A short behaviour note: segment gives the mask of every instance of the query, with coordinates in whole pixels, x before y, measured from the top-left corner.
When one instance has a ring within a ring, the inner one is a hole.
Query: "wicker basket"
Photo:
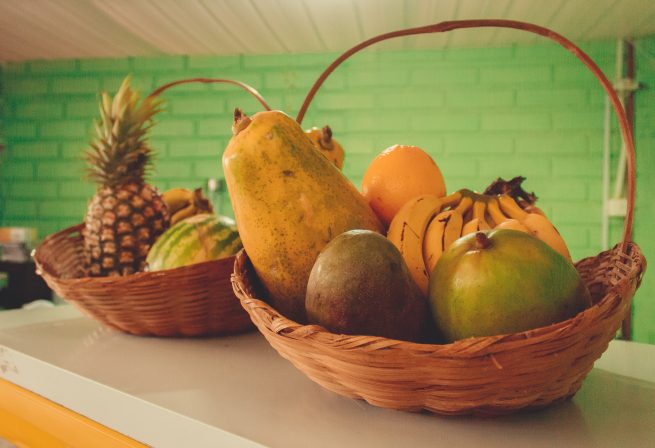
[[[269,305],[245,251],[237,255],[232,282],[236,294],[258,329],[278,352],[311,379],[326,388],[343,396],[362,399],[376,406],[409,411],[425,410],[441,414],[454,415],[468,414],[499,415],[523,409],[540,408],[573,396],[587,374],[615,336],[629,307],[647,264],[637,245],[631,242],[635,186],[634,146],[625,114],[609,82],[589,57],[564,38],[549,30],[526,23],[498,20],[475,20],[444,23],[386,34],[369,40],[344,53],[320,76],[297,116],[300,123],[311,99],[331,71],[353,53],[385,38],[482,26],[492,26],[521,29],[552,38],[579,57],[595,74],[610,97],[618,115],[628,154],[628,209],[622,242],[610,250],[577,262],[576,267],[592,295],[594,305],[572,318],[549,326],[514,334],[466,339],[445,345],[413,343],[377,337],[334,334],[317,325],[303,325],[285,318]]]
[[[122,277],[82,277],[83,255],[82,224],[62,230],[48,237],[36,248],[34,256],[38,272],[57,294],[76,306],[85,314],[110,327],[136,335],[163,336],[203,336],[239,333],[253,328],[250,320],[235,298],[229,281],[235,258],[231,257],[162,271],[139,273]]]

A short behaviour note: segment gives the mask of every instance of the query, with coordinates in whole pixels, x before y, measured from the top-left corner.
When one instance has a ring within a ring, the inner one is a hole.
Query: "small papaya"
[[[312,141],[317,149],[331,162],[339,169],[343,169],[343,166],[345,155],[343,148],[334,138],[330,126],[327,125],[320,129],[316,127],[310,128],[309,130],[305,131]]]
[[[305,295],[310,272],[319,253],[334,237],[348,230],[363,229],[383,233],[383,227],[370,207],[354,185],[329,161],[316,150],[311,140],[296,121],[281,111],[264,111],[248,117],[237,109],[233,126],[233,135],[223,154],[222,160],[225,178],[241,239],[256,272],[267,292],[271,304],[285,316],[298,321],[305,321]]]

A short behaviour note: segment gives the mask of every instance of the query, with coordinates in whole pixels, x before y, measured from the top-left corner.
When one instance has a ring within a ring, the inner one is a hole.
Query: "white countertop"
[[[234,337],[198,339],[170,339],[135,337],[110,330],[80,314],[69,305],[54,308],[0,312],[0,376],[139,441],[157,447],[206,446],[335,447],[438,447],[555,447],[638,447],[655,446],[655,346],[614,341],[596,365],[573,400],[539,411],[497,418],[443,417],[427,414],[413,414],[376,408],[360,401],[343,398],[316,385],[275,352],[257,331]]]

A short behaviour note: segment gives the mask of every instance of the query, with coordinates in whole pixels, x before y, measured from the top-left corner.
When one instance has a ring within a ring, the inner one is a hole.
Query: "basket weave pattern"
[[[110,327],[136,335],[167,336],[201,336],[238,333],[252,328],[252,324],[234,296],[230,283],[230,278],[235,258],[231,257],[163,271],[139,273],[123,277],[83,277],[83,244],[81,232],[84,225],[78,225],[63,230],[46,238],[36,251],[34,257],[39,273],[56,293],[79,308],[82,312]]]
[[[594,305],[571,319],[548,326],[516,334],[467,339],[444,345],[415,343],[370,336],[336,335],[317,325],[301,325],[282,316],[266,302],[247,254],[243,251],[237,255],[232,282],[236,294],[258,329],[281,355],[318,384],[343,396],[363,399],[376,406],[408,411],[424,410],[447,415],[470,414],[495,415],[530,408],[539,408],[572,396],[580,388],[582,381],[616,334],[645,268],[645,260],[638,247],[632,243],[625,254],[620,246],[577,263],[576,267],[591,291]]]

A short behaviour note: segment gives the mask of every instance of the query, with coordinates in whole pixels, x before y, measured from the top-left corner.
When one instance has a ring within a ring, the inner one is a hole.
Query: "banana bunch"
[[[163,193],[163,198],[168,207],[169,213],[171,217],[171,226],[188,217],[203,213],[213,213],[213,208],[211,203],[203,194],[201,188],[192,190],[181,188],[174,188]]]
[[[492,195],[484,195],[464,189],[442,198],[432,195],[425,195],[414,198],[405,204],[394,217],[388,230],[387,237],[400,251],[407,264],[413,278],[422,291],[427,294],[430,274],[441,256],[455,240],[470,233],[494,229],[508,229],[526,232],[540,239],[571,261],[571,257],[564,241],[556,229],[538,208],[531,212],[523,210],[509,194]]]
[[[526,228],[529,233],[544,242],[571,262],[572,260],[569,251],[565,242],[553,224],[548,219],[543,212],[535,207],[533,207],[533,211],[529,212],[521,208],[511,196],[505,194],[496,197],[503,215],[498,217],[502,228],[508,228],[506,223],[504,227],[501,225],[509,221],[516,222]]]

